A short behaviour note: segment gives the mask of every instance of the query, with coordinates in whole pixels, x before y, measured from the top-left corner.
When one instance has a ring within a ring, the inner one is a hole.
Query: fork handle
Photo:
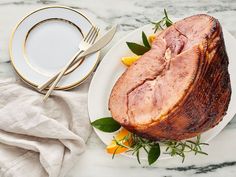
[[[47,87],[57,78],[61,71],[58,72],[52,76],[45,82],[37,87],[38,90],[41,91],[45,89]],[[71,64],[70,68],[75,66],[75,65],[79,66],[81,63],[81,61],[83,57],[81,57],[77,56],[73,63]]]
[[[74,61],[75,59],[76,61],[77,55],[79,55],[84,51],[80,50],[78,53],[75,53],[77,54],[73,57],[71,59],[62,70],[57,77],[47,92],[43,99],[45,102],[50,95],[60,80],[66,71]]]
[[[45,82],[37,87],[38,90],[41,91],[43,90],[52,83],[61,72],[62,70],[59,71],[59,72],[55,74],[51,77]],[[71,62],[73,59],[73,61],[78,58],[82,51],[81,50],[77,52],[71,59],[70,62],[67,63],[69,66],[73,64],[73,62]],[[67,64],[65,67],[67,67],[68,70]]]

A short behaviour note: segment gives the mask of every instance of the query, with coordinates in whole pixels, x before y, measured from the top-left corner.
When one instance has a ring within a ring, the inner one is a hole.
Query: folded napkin
[[[63,177],[78,159],[80,154],[85,150],[85,143],[91,131],[87,110],[87,92],[79,90],[71,92],[61,91],[56,91],[54,95],[45,102],[42,101],[42,95],[31,89],[21,82],[13,78],[11,79],[1,79],[0,82],[0,177]]]

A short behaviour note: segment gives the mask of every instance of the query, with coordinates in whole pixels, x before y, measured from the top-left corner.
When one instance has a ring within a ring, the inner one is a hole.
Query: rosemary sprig
[[[157,142],[145,139],[138,136],[132,133],[130,133],[123,138],[124,139],[119,140],[115,139],[115,136],[113,140],[115,141],[118,147],[116,148],[123,147],[129,149],[125,152],[131,152],[133,156],[134,155],[135,155],[139,164],[141,164],[140,157],[140,152],[142,149],[147,153],[148,157],[149,165],[153,164],[158,158],[160,155],[160,149],[159,142]],[[130,146],[125,145],[124,142],[126,142],[129,141]],[[112,157],[114,158],[116,152],[115,150]]]
[[[169,19],[166,9],[164,9],[164,16],[160,21],[154,22],[150,22],[155,25],[153,29],[154,29],[154,33],[155,33],[159,30],[163,30],[163,29],[172,25],[173,24],[172,20]]]
[[[187,140],[185,141],[167,141],[163,142],[165,146],[166,145],[167,146],[165,150],[166,152],[164,153],[170,154],[172,156],[178,156],[182,157],[182,162],[184,162],[185,158],[185,153],[188,152],[192,152],[196,155],[198,154],[209,155],[205,152],[203,152],[201,146],[206,145],[210,145],[206,143],[201,143],[200,140],[200,136],[201,135],[197,136],[196,141]]]
[[[141,163],[140,158],[140,150],[142,149],[147,153],[149,165],[153,164],[159,157],[161,153],[159,144],[162,144],[166,146],[165,152],[163,153],[169,154],[172,156],[178,156],[182,157],[182,162],[184,162],[186,154],[187,153],[192,152],[196,155],[199,154],[208,155],[206,152],[202,151],[202,147],[201,146],[205,145],[209,145],[206,143],[202,143],[200,140],[200,136],[197,136],[196,141],[187,140],[185,141],[171,141],[173,140],[165,141],[160,141],[162,142],[148,140],[144,138],[142,138],[132,133],[127,134],[123,139],[119,140],[114,139],[118,147],[117,148],[122,147],[129,149],[126,151],[132,153],[132,155],[136,155],[136,156],[138,163]],[[124,145],[124,142],[126,142],[128,141],[130,142],[130,146]],[[115,151],[112,157],[114,158],[116,151]]]
[[[133,133],[131,137],[132,139],[132,143],[130,151],[132,151],[132,154],[137,154],[135,155],[139,158],[139,153],[142,148],[147,154],[148,156],[149,165],[150,165],[156,161],[160,155],[160,149],[159,142],[157,142],[145,139],[138,136],[134,134]],[[138,160],[138,162],[141,163],[139,159]]]

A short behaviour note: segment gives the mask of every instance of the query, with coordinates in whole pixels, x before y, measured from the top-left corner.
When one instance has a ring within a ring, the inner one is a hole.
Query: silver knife
[[[85,51],[77,56],[75,60],[72,64],[70,68],[67,70],[70,72],[74,70],[76,68],[82,63],[78,62],[84,58],[84,57],[93,53],[103,48],[104,47],[111,41],[115,34],[117,29],[117,25],[113,27],[105,34],[105,35],[100,38],[90,47]]]
[[[99,39],[90,47],[82,53],[81,52],[81,56],[79,57],[83,57],[95,52],[103,48],[111,41],[115,34],[117,29],[117,25],[113,27],[108,31],[108,32]]]
[[[76,63],[77,63],[86,56],[93,53],[98,51],[103,48],[111,41],[115,34],[117,29],[117,25],[113,27],[108,31],[108,32],[99,39],[92,45],[86,50],[78,55],[77,57],[76,55],[76,60],[74,61],[72,65],[76,65]],[[38,90],[40,91],[44,90],[47,86],[55,80],[60,73],[59,71],[58,74],[54,75],[55,76],[51,78],[43,85],[45,86],[38,86]]]

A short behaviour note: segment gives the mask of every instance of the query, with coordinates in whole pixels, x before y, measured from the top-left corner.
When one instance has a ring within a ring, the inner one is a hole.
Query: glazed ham
[[[213,127],[218,124],[226,113],[230,99],[231,91],[230,80],[228,70],[228,58],[226,53],[222,30],[218,20],[208,15],[195,15],[177,22],[157,35],[150,51],[146,53],[126,70],[118,80],[112,90],[109,101],[109,108],[114,119],[127,129],[145,138],[155,140],[180,140],[193,137]]]

